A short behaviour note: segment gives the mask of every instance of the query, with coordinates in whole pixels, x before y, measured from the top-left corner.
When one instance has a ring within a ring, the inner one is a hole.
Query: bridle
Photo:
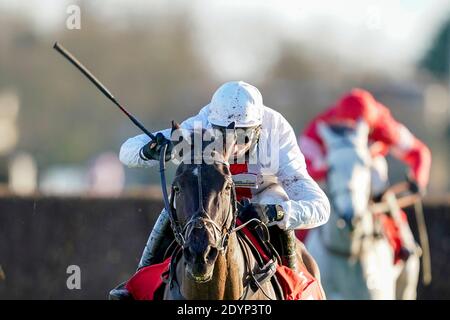
[[[230,210],[221,228],[210,216],[203,206],[203,197],[201,164],[196,164],[197,174],[199,209],[194,213],[184,226],[179,222],[174,204],[175,198],[175,192],[174,185],[171,186],[171,193],[170,200],[167,193],[165,171],[165,156],[167,149],[167,143],[161,147],[160,162],[160,175],[165,209],[168,214],[175,240],[183,250],[186,246],[186,241],[194,228],[201,228],[205,227],[211,235],[210,229],[206,228],[208,224],[212,225],[216,242],[216,249],[224,255],[228,247],[230,235],[242,229],[252,222],[256,222],[264,227],[267,233],[269,232],[266,225],[256,218],[251,219],[237,226],[238,206],[235,183],[231,181],[231,201]],[[243,242],[242,238],[238,236],[238,243],[243,249],[243,255],[248,267],[247,272],[255,282],[254,282],[257,287],[269,300],[273,300],[261,286],[256,279],[253,271],[248,264],[250,253]],[[174,272],[174,265],[181,250],[175,250],[169,271],[169,277],[170,289],[174,286],[178,286],[177,294],[179,298],[183,298]],[[242,300],[252,295],[249,283],[239,299]],[[213,163],[221,163],[229,168],[230,164],[221,158],[213,157]],[[232,215],[232,221],[230,227],[226,228],[225,225],[227,222],[230,211]]]
[[[369,236],[376,237],[376,233],[368,235],[363,233],[360,227],[360,223],[363,217],[353,216],[350,224],[345,222],[344,226],[347,226],[352,238],[350,250],[349,252],[337,249],[328,244],[324,240],[324,229],[319,227],[318,231],[320,240],[327,250],[332,253],[341,256],[348,257],[355,261],[359,258],[362,251],[362,241]],[[337,227],[340,229],[344,228],[338,222],[344,220],[335,205],[337,196],[346,192],[350,193],[354,192],[354,189],[348,186],[337,191],[330,187],[329,177],[338,170],[333,165],[328,167],[327,184],[329,187],[327,194],[330,199],[330,203],[334,211],[338,213],[339,218],[337,222]],[[332,148],[337,149],[355,149],[354,145],[347,141],[332,144]]]
[[[355,190],[352,188],[348,186],[342,189],[338,190],[334,190],[329,182],[329,177],[336,171],[337,171],[336,167],[332,165],[329,165],[327,176],[327,185],[329,185],[328,189],[327,194],[330,199],[332,204],[335,203],[335,200],[337,196],[341,194],[346,192],[351,193]],[[329,146],[330,149],[338,149],[342,150],[349,149],[355,149],[355,146],[348,141],[342,141],[338,143],[336,143],[333,145]],[[363,162],[367,167],[367,164],[364,160]]]
[[[197,172],[198,194],[199,207],[196,213],[192,215],[188,221],[183,226],[179,221],[174,204],[176,191],[175,193],[174,185],[171,186],[171,192],[170,199],[167,193],[167,187],[165,173],[165,157],[167,149],[167,143],[162,146],[160,157],[160,172],[161,184],[165,209],[168,214],[176,242],[184,249],[186,246],[186,239],[188,239],[194,228],[202,228],[208,225],[212,226],[213,234],[216,241],[216,249],[224,254],[228,246],[228,241],[231,234],[238,230],[236,223],[238,212],[235,184],[231,180],[231,205],[228,214],[232,214],[231,226],[227,228],[225,225],[228,219],[226,219],[222,227],[217,224],[203,207],[202,175],[201,164],[196,165]],[[213,162],[222,164],[229,167],[229,163],[226,161],[217,157],[213,157]],[[211,234],[211,229],[206,228],[209,233]]]

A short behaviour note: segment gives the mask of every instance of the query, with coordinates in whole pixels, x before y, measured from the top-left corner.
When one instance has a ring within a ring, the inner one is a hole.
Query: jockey
[[[284,190],[287,195],[286,200],[275,203],[258,203],[251,199],[256,199],[261,188],[252,189],[244,187],[236,187],[237,201],[244,200],[246,217],[240,217],[244,220],[255,217],[268,224],[276,225],[282,230],[307,229],[319,226],[327,222],[330,212],[330,204],[325,194],[307,172],[304,156],[299,149],[294,131],[286,119],[279,113],[263,104],[262,96],[258,89],[247,83],[241,81],[224,83],[214,94],[210,103],[201,109],[198,114],[181,123],[181,128],[190,130],[194,129],[196,123],[201,123],[203,128],[226,129],[234,122],[236,141],[243,141],[233,149],[234,157],[257,150],[265,133],[277,137],[275,150],[271,150],[278,158],[278,167],[271,173],[278,183]],[[129,167],[151,167],[158,164],[159,154],[161,144],[170,139],[171,131],[167,129],[156,134],[156,141],[151,141],[149,137],[143,134],[128,139],[122,146],[120,152],[120,161]],[[150,235],[139,264],[138,269],[161,261],[161,255],[165,250],[169,241],[164,240],[169,236],[170,224],[167,212],[163,209]],[[242,163],[232,163],[229,158],[230,170],[233,175],[243,174],[247,173],[264,176],[264,165],[258,162],[251,164],[246,161]],[[114,296],[122,294],[113,290],[110,294]],[[241,140],[239,134],[246,136]]]
[[[361,119],[366,122],[370,130],[369,136],[370,150],[372,157],[372,196],[377,199],[386,189],[388,184],[387,165],[385,156],[389,151],[395,157],[408,165],[410,169],[409,180],[411,191],[423,194],[428,183],[431,163],[431,153],[427,146],[413,135],[404,125],[396,121],[392,116],[388,108],[380,103],[367,91],[360,89],[353,89],[341,98],[337,103],[326,110],[311,121],[299,138],[299,144],[305,156],[308,172],[316,181],[325,180],[327,173],[326,150],[318,129],[318,124],[322,122],[330,124],[343,124],[351,125]],[[408,258],[410,251],[404,247],[404,237],[391,217],[384,223],[387,235],[396,255],[396,260]],[[403,220],[410,231],[406,217],[403,212]]]

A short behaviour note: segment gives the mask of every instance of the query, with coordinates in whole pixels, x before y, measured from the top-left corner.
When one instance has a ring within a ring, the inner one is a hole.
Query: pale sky
[[[144,12],[169,13],[181,6],[192,11],[194,18],[194,39],[201,55],[217,76],[229,79],[237,76],[241,79],[246,73],[262,77],[267,68],[275,61],[278,51],[279,38],[284,38],[299,43],[311,54],[323,52],[334,55],[341,61],[354,62],[356,67],[379,70],[383,72],[398,74],[406,73],[426,48],[440,25],[450,14],[450,0],[341,0],[337,1],[321,0],[192,0],[188,1],[176,0],[93,0],[89,2],[103,18],[114,17],[114,21],[124,20],[129,12],[140,13]],[[77,2],[66,0],[0,0],[0,9],[25,15],[31,17],[40,30],[65,27],[67,5]]]

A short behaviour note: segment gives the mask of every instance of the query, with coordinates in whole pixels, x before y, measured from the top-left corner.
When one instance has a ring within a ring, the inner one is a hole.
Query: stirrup
[[[126,282],[123,282],[109,292],[109,300],[133,300],[133,298],[130,292],[125,288]]]

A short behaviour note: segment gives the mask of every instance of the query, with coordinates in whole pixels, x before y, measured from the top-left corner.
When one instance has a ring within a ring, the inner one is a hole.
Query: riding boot
[[[282,256],[283,264],[287,266],[295,271],[297,271],[297,261],[296,244],[296,240],[295,231],[293,230],[282,230],[281,235],[282,233],[282,239],[283,251]]]
[[[418,245],[415,240],[412,232],[406,217],[406,214],[403,210],[401,215],[404,219],[399,219],[399,221],[396,221],[399,233],[400,245],[398,254],[398,258],[406,262],[412,254],[418,254]]]
[[[171,229],[169,216],[165,209],[163,209],[154,226],[150,234],[138,266],[138,270],[142,268],[153,264],[162,262],[164,258],[166,251],[175,238]]]
[[[109,300],[133,300],[133,298],[129,291],[126,288],[126,282],[123,282],[109,292]]]
[[[166,251],[174,239],[173,233],[170,226],[170,221],[167,212],[163,209],[156,222],[150,234],[139,263],[137,270],[150,265],[162,262]],[[131,295],[125,287],[126,281],[109,292],[109,300],[123,300],[132,299]]]
[[[269,228],[271,242],[275,247],[279,253],[280,257],[282,261],[282,264],[296,271],[298,270],[297,265],[296,242],[295,230],[282,230],[277,226],[273,226]]]

